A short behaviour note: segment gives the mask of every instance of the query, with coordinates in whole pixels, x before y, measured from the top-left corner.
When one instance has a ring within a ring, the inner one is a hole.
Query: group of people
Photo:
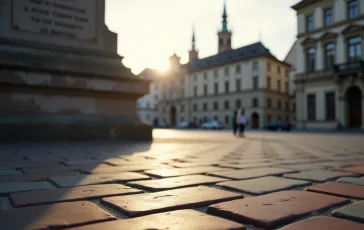
[[[245,128],[247,124],[247,120],[244,114],[244,109],[242,108],[238,110],[235,110],[232,117],[233,132],[234,136],[244,137],[245,136],[244,134]]]

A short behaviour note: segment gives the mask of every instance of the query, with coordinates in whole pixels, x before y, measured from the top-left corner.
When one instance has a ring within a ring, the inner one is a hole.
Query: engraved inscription
[[[96,17],[97,19],[96,10],[96,0],[13,0],[13,29],[18,30],[60,37],[85,40],[91,40],[96,39]]]

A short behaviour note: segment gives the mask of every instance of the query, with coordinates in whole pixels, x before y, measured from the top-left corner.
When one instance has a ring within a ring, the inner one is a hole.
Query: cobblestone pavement
[[[0,229],[5,230],[32,229],[59,229],[66,228],[82,230],[110,229],[114,230],[127,229],[280,229],[288,230],[349,229],[364,229],[364,136],[359,134],[280,133],[248,132],[245,138],[234,138],[228,131],[197,131],[155,130],[153,143],[115,142],[70,142],[0,143]]]

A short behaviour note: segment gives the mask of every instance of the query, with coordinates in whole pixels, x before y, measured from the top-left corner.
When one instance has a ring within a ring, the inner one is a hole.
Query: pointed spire
[[[195,51],[196,49],[196,45],[195,41],[196,43],[195,34],[195,27],[193,24],[192,38],[192,46],[191,51]]]
[[[227,17],[226,4],[226,0],[224,2],[223,14],[222,16],[223,20],[222,23],[223,23],[221,32],[228,32],[227,23],[227,19],[228,15]]]

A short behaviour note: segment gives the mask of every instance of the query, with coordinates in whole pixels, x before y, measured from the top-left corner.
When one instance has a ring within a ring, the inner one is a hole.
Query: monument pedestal
[[[109,31],[104,23],[104,0],[80,0],[68,1],[50,0],[44,1],[14,0],[0,3],[0,140],[87,140],[91,139],[106,140],[152,140],[152,127],[141,122],[137,116],[136,109],[136,103],[137,99],[148,92],[149,85],[131,73],[121,62],[122,58],[117,53],[117,35]]]

